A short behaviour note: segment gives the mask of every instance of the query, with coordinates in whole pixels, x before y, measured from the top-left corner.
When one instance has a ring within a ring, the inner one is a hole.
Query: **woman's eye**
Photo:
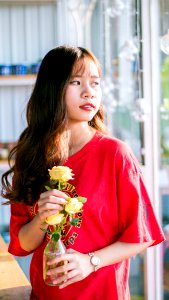
[[[100,82],[96,81],[94,82],[93,83],[94,86],[99,86],[100,84]]]
[[[80,81],[74,80],[70,82],[70,84],[75,85],[80,85]]]

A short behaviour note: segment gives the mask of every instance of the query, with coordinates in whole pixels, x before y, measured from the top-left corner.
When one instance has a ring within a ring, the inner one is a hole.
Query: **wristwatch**
[[[100,258],[93,253],[88,253],[88,254],[90,257],[90,262],[93,267],[94,267],[94,271],[97,271],[98,267],[100,263]]]

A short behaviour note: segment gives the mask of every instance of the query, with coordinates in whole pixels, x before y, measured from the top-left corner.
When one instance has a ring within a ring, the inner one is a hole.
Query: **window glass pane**
[[[140,162],[144,164],[144,153],[143,134],[145,106],[142,93],[142,59],[141,52],[142,48],[141,27],[141,18],[140,1],[105,1],[105,27],[107,30],[105,36],[105,46],[104,50],[105,54],[104,67],[104,79],[103,83],[104,101],[106,108],[110,129],[113,133],[113,134],[126,142],[130,145]]]
[[[102,59],[103,71],[103,80],[102,84],[103,92],[103,99],[106,110],[107,122],[111,133],[129,144],[140,162],[144,165],[144,138],[143,134],[144,130],[144,120],[146,113],[146,109],[143,97],[142,78],[142,47],[141,24],[141,1],[135,1],[131,0],[125,1],[117,0],[111,1],[103,1],[103,22],[105,31],[103,34],[103,49],[104,55]],[[130,281],[129,281],[132,300],[144,300],[144,255],[142,254],[131,259]]]
[[[160,160],[161,164],[160,166],[161,182],[160,189],[162,204],[162,219],[166,240],[163,245],[162,251],[163,261],[163,300],[169,300],[169,30],[169,3],[167,0],[163,0],[159,1],[160,9],[160,26],[161,24],[160,33],[160,50],[161,66],[161,93],[160,116],[159,115],[160,123],[160,149],[161,155]]]

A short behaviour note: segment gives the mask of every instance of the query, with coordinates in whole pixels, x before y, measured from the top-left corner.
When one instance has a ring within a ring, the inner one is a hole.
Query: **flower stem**
[[[58,190],[61,190],[61,184],[59,179],[58,182]]]

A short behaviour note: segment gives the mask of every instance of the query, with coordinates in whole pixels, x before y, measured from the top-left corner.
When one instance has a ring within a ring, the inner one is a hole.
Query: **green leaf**
[[[58,179],[53,179],[50,181],[54,184],[58,183]]]
[[[87,198],[85,197],[78,196],[77,198],[79,202],[85,203],[87,200]]]
[[[48,231],[46,229],[42,228],[40,228],[43,232],[47,233]]]
[[[60,234],[58,233],[53,233],[52,236],[52,240],[53,238],[56,243],[59,239],[60,237]]]
[[[51,234],[50,230],[42,228],[40,228],[44,233]]]
[[[67,214],[69,213],[63,209],[63,210],[60,211],[60,213]]]
[[[69,202],[71,199],[71,197],[68,197],[64,199],[67,200]]]
[[[50,187],[45,185],[46,190],[50,191],[52,189]]]
[[[70,222],[71,225],[74,226],[78,223],[80,219],[78,218],[73,218]]]

